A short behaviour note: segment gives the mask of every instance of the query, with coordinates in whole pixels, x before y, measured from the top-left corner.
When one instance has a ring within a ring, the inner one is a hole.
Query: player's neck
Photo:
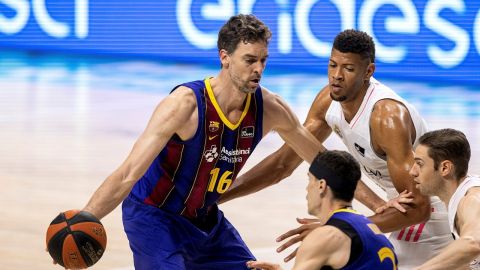
[[[210,83],[216,100],[223,112],[227,115],[231,112],[237,110],[243,110],[243,107],[247,94],[241,91],[231,83],[231,80],[226,79],[224,74],[221,72],[218,76],[210,79]]]
[[[445,185],[444,188],[439,188],[440,191],[438,195],[438,196],[442,202],[443,201],[446,205],[448,207],[449,202],[451,198],[459,186],[466,178],[466,177],[461,178],[463,179],[457,180],[453,180],[445,181]]]
[[[341,104],[345,120],[349,122],[354,118],[358,111],[361,105],[362,104],[368,89],[370,85],[370,83],[369,82],[362,86],[362,87],[360,91],[358,91],[357,95],[348,100],[341,102]]]
[[[338,200],[330,200],[322,204],[321,208],[322,208],[320,212],[316,215],[323,223],[327,222],[327,221],[334,213],[336,211],[344,209],[352,209],[352,204],[344,201]]]

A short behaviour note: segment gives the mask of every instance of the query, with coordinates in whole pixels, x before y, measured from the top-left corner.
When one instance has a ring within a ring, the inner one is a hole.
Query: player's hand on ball
[[[107,238],[105,230],[100,221],[92,214],[86,211],[74,210],[70,210],[62,212],[52,220],[47,230],[46,237],[47,250],[51,256],[54,264],[58,264],[67,269],[85,269],[96,263],[102,256],[106,248]]]
[[[291,246],[301,241],[313,230],[323,225],[318,219],[304,218],[297,218],[297,222],[303,224],[295,229],[293,229],[283,234],[276,239],[277,242],[280,242],[288,238],[291,238],[287,242],[283,243],[280,247],[277,248],[276,252],[281,252]],[[297,248],[290,254],[286,257],[284,259],[285,262],[288,262],[296,256]]]

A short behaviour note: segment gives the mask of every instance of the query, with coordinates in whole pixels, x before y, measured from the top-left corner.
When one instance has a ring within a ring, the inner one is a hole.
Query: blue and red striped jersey
[[[196,95],[198,114],[198,127],[194,136],[186,141],[182,141],[178,136],[174,135],[155,159],[146,172],[133,187],[130,196],[137,200],[153,206],[159,207],[167,212],[180,214],[189,218],[193,218],[205,215],[207,211],[230,186],[262,137],[263,100],[260,86],[254,93],[247,94],[242,115],[238,123],[234,124],[229,121],[221,110],[213,94],[209,79],[185,83],[181,85],[191,88]]]

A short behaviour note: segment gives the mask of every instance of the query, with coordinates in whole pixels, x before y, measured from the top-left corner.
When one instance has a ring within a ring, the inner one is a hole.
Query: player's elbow
[[[119,180],[114,196],[118,197],[122,201],[128,194],[136,183],[140,178],[142,174],[139,169],[140,168],[130,166],[126,166],[120,168],[110,176]]]
[[[272,184],[276,184],[280,182],[284,179],[292,175],[294,168],[291,167],[293,166],[287,166],[289,165],[280,162],[277,165],[274,172],[271,172],[275,174],[274,180]]]
[[[463,255],[464,253],[465,258],[468,258],[469,260],[470,261],[479,257],[480,255],[480,241],[472,237],[462,237],[461,239],[464,243],[464,247],[462,251]]]

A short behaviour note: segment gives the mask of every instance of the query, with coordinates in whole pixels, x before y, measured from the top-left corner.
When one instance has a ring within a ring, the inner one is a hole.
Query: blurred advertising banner
[[[267,24],[273,32],[268,63],[269,68],[299,72],[325,72],[333,40],[337,33],[345,29],[354,28],[366,31],[375,39],[377,53],[377,76],[404,79],[419,79],[425,81],[463,83],[480,85],[480,0],[301,0],[297,1],[281,0],[135,0],[0,0],[0,47],[40,51],[58,51],[67,53],[106,54],[127,57],[144,57],[162,60],[218,64],[216,42],[218,29],[230,16],[240,13],[253,13]]]

